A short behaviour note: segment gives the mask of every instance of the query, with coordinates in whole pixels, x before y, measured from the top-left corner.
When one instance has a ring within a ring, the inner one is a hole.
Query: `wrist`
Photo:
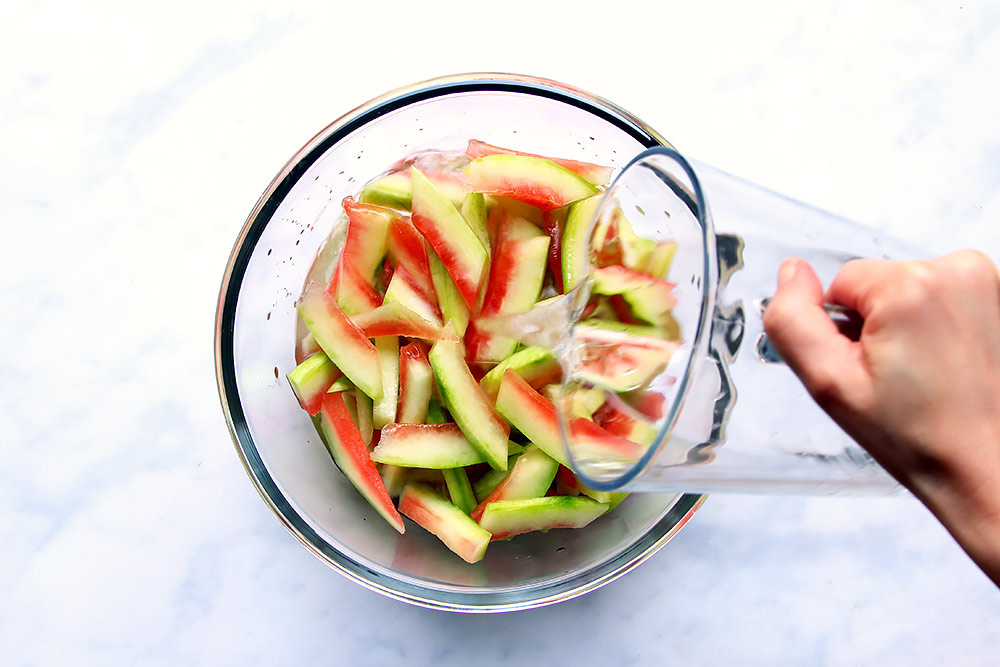
[[[907,485],[941,522],[971,558],[996,584],[1000,587],[1000,440],[993,440],[984,453],[989,453],[985,460],[975,459],[962,466],[946,467],[935,474],[913,479]]]

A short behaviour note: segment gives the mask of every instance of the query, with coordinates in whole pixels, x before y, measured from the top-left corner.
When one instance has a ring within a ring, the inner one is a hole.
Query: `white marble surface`
[[[0,176],[4,241],[0,246],[0,374],[0,642],[3,664],[437,664],[776,664],[987,665],[1000,656],[1000,595],[919,504],[907,496],[870,500],[714,496],[672,543],[632,574],[584,598],[536,611],[481,618],[427,611],[380,597],[335,574],[301,547],[260,502],[236,457],[218,403],[212,358],[212,329],[217,289],[232,243],[258,195],[293,151],[341,113],[390,88],[445,73],[492,70],[532,73],[572,83],[623,104],[692,155],[778,190],[940,250],[976,245],[1000,260],[1000,13],[995,3],[970,0],[944,2],[682,3],[634,4],[558,3],[358,3],[291,9],[274,2],[68,3],[9,0],[0,6]]]

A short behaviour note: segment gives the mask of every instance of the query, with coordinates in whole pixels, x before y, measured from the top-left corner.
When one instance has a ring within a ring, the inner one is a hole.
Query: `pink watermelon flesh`
[[[382,302],[382,298],[370,283],[364,279],[351,263],[343,263],[339,265],[330,288],[330,292],[335,295],[338,303],[347,315],[356,315],[378,307]]]
[[[413,187],[412,222],[423,235],[448,271],[470,309],[474,310],[487,263],[487,252],[458,210],[418,169],[412,168]]]
[[[632,463],[637,462],[645,453],[647,446],[613,434],[589,420],[581,418],[571,419],[569,424],[574,456],[580,461],[593,460]]]
[[[557,158],[548,158],[544,156],[500,147],[476,140],[469,140],[466,153],[471,159],[497,154],[519,155],[547,159],[577,174],[593,185],[600,186],[608,184],[613,170],[612,168],[590,163],[567,159]]]
[[[549,239],[544,236],[522,239],[507,239],[500,242],[491,267],[490,278],[480,316],[485,317],[524,312],[530,309],[539,298],[545,271]],[[517,340],[482,331],[477,329],[469,344],[468,357],[476,361],[497,363],[511,355],[516,348]]]
[[[432,323],[422,318],[399,302],[390,302],[382,305],[375,309],[354,317],[353,322],[363,333],[366,337],[375,338],[386,336],[402,336],[432,341],[437,340],[445,340],[458,341],[457,336],[451,328]]]
[[[434,291],[427,292],[417,284],[417,280],[403,264],[399,264],[390,279],[384,297],[383,303],[399,302],[427,321],[438,325],[442,324],[441,312]]]
[[[535,207],[511,200],[496,197],[495,218],[492,224],[495,228],[493,235],[494,252],[499,251],[500,246],[510,240],[523,240],[545,236],[542,226],[542,218],[544,214]],[[512,210],[516,205],[527,210]],[[537,224],[532,221],[537,217]]]
[[[496,401],[496,411],[551,458],[568,467],[568,460],[561,438],[557,411],[554,405],[529,385],[512,370],[506,370],[500,384]]]
[[[374,400],[378,400],[382,395],[381,372],[377,350],[362,330],[352,323],[327,290],[317,283],[311,282],[306,287],[297,305],[300,316],[322,349],[338,368],[358,387]]]
[[[616,398],[612,400],[607,400],[594,414],[594,421],[608,432],[646,446],[652,445],[658,435],[658,428],[647,418]]]
[[[351,265],[366,282],[373,284],[376,272],[387,252],[388,231],[391,222],[399,216],[398,212],[380,206],[355,202],[352,197],[346,197],[343,204],[348,220],[348,227],[341,262]]]
[[[427,244],[424,238],[413,225],[410,217],[402,217],[393,221],[389,230],[388,248],[389,256],[395,264],[396,268],[403,267],[410,278],[411,283],[415,286],[425,300],[432,302],[436,302],[434,285],[431,278]]]
[[[390,497],[357,427],[348,412],[342,393],[324,394],[321,412],[321,427],[326,437],[326,443],[337,465],[377,512],[383,516],[392,527],[402,534],[405,530],[401,516],[394,506]]]
[[[516,240],[508,239],[500,245],[494,265],[495,271],[492,266],[490,279],[481,315],[486,316],[524,311],[530,309],[538,299],[546,264],[549,239],[543,235],[532,238]]]
[[[543,211],[549,211],[588,197],[598,192],[597,188],[571,171],[547,159],[531,156],[495,154],[473,160],[468,167],[465,185],[466,190],[511,198],[535,206]]]
[[[400,512],[439,538],[452,551],[469,563],[475,563],[483,559],[492,535],[472,520],[459,508],[447,500],[427,485],[412,482],[407,484],[399,501]]]

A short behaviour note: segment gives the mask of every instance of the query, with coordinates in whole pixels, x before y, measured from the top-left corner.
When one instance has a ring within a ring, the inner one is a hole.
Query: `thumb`
[[[764,328],[782,359],[801,379],[808,390],[822,407],[828,408],[832,402],[841,402],[853,371],[858,368],[858,349],[852,341],[839,333],[836,326],[823,308],[823,288],[816,273],[806,261],[798,258],[789,258],[784,261],[779,269],[777,290],[767,306],[763,318]]]

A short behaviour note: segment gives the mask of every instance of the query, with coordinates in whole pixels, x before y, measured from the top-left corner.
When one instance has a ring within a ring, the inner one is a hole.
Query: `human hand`
[[[779,270],[779,285],[763,317],[766,332],[784,361],[797,374],[819,405],[891,474],[925,503],[992,580],[1000,586],[1000,275],[985,254],[963,251],[935,259],[898,262],[865,259],[847,262],[825,293],[813,269],[803,259],[787,259]],[[865,321],[857,342],[841,335],[822,307],[824,301],[857,310]]]

